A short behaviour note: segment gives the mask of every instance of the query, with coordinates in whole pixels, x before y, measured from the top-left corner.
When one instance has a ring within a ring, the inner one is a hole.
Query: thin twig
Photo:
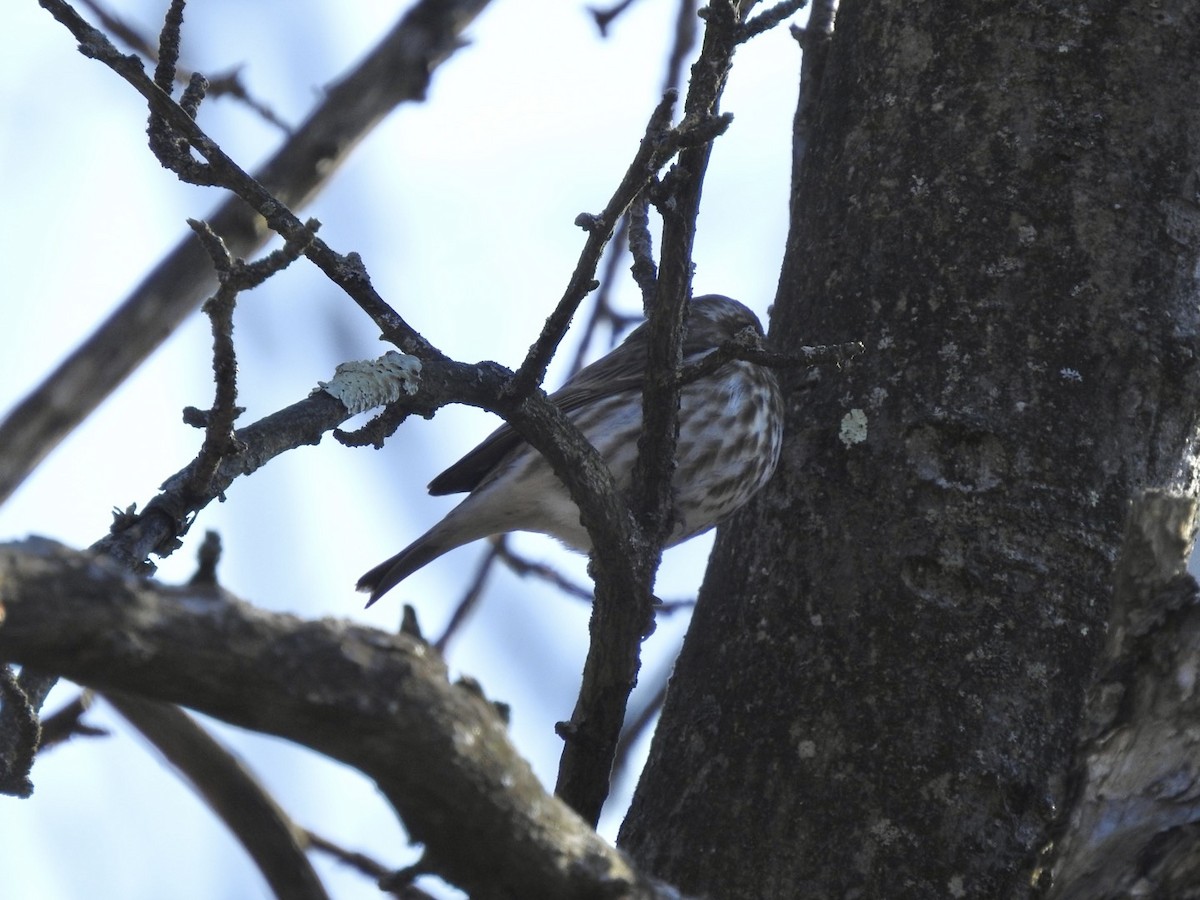
[[[293,131],[266,103],[255,98],[241,81],[240,69],[235,68],[223,74],[210,76],[208,94],[213,97],[229,96],[246,105],[265,121],[273,125],[287,135]],[[132,25],[93,0],[79,0],[85,7],[93,12],[103,27],[128,47],[154,63],[160,58],[158,48]],[[188,84],[194,72],[179,69],[176,62],[176,83]]]
[[[575,222],[589,233],[564,293],[514,377],[511,390],[515,397],[523,397],[540,385],[548,365],[563,337],[580,303],[597,285],[594,276],[602,254],[618,222],[637,196],[660,169],[678,152],[709,141],[728,127],[729,118],[699,116],[688,119],[677,128],[669,128],[675,95],[669,91],[652,114],[638,151],[609,202],[599,215],[581,214]]]
[[[808,367],[824,364],[841,364],[865,352],[864,344],[859,341],[830,345],[803,346],[787,352],[777,352],[764,349],[758,336],[753,330],[748,329],[724,343],[697,361],[680,367],[677,377],[680,385],[691,383],[712,373],[733,360],[741,360],[772,368],[787,368]]]
[[[519,577],[535,576],[551,584],[564,594],[591,603],[594,598],[594,591],[568,579],[554,568],[543,563],[534,562],[514,552],[508,545],[507,541],[502,540],[495,543],[495,556]]]
[[[311,848],[325,853],[340,862],[370,877],[377,879],[385,877],[391,874],[393,870],[361,852],[346,850],[339,845],[321,836],[309,829],[305,829],[304,834],[308,844]]]
[[[681,150],[670,202],[658,205],[664,217],[663,257],[650,324],[650,339],[643,404],[644,421],[633,478],[632,496],[637,498],[638,540],[624,547],[628,578],[620,592],[601,579],[600,555],[592,559],[597,588],[589,630],[591,638],[579,696],[570,721],[558,730],[566,738],[555,791],[589,822],[596,823],[609,790],[611,766],[625,715],[627,700],[638,676],[640,641],[653,627],[652,580],[670,524],[670,484],[674,461],[679,388],[675,374],[679,365],[684,306],[689,295],[696,213],[711,140],[731,121],[719,113],[718,102],[732,59],[741,12],[723,1],[709,8],[719,12],[709,15],[701,57],[695,67],[684,106],[684,119],[679,130],[689,130],[695,137]]]
[[[801,9],[807,4],[808,0],[782,0],[779,3],[748,21],[741,29],[741,41],[745,42],[775,27]]]
[[[304,248],[304,254],[368,314],[383,333],[384,337],[406,352],[424,357],[441,355],[381,298],[371,285],[366,273],[348,256],[337,253],[311,232],[303,222],[258,181],[243,170],[201,129],[192,117],[157,86],[143,71],[140,60],[118,53],[104,35],[89,25],[63,0],[40,0],[79,39],[81,52],[107,65],[120,75],[148,101],[154,116],[159,118],[192,149],[204,158],[206,167],[203,173],[192,171],[204,183],[219,184],[235,193],[262,215],[270,227],[287,241]]]
[[[188,236],[163,258],[112,315],[0,423],[0,501],[8,497],[49,452],[102,402],[203,300],[213,282],[211,262],[194,237]],[[327,89],[306,121],[255,175],[282,205],[304,206],[336,172],[360,139],[400,103],[422,99],[435,69],[464,44],[461,35],[488,0],[419,0],[354,68]],[[258,214],[236,196],[226,200],[208,220],[235,255],[248,256],[270,236]],[[48,0],[42,5],[63,6]]]
[[[74,737],[106,737],[110,733],[105,729],[89,725],[82,721],[82,716],[92,707],[95,697],[94,692],[84,689],[71,702],[43,719],[41,724],[42,734],[38,752],[42,753],[49,749]]]
[[[642,313],[624,313],[616,309],[612,302],[612,288],[617,280],[617,267],[624,256],[623,239],[629,226],[628,214],[623,217],[605,256],[605,268],[601,278],[601,287],[596,293],[589,319],[583,329],[576,352],[568,371],[572,375],[580,370],[587,362],[589,349],[597,340],[597,333],[602,325],[607,326],[607,341],[603,353],[615,347],[622,334],[643,320]]]
[[[524,396],[541,384],[547,367],[583,298],[598,286],[594,278],[597,265],[619,219],[643,187],[678,149],[673,146],[668,150],[671,114],[676,97],[668,92],[660,102],[651,116],[644,136],[632,162],[603,212],[598,215],[583,214],[575,221],[589,233],[563,295],[517,372],[512,388],[516,396]]]
[[[645,190],[635,201],[628,212],[629,230],[628,247],[633,260],[631,273],[642,294],[644,308],[652,307],[657,286],[658,269],[653,257],[653,242],[649,226],[649,200]]]
[[[237,406],[237,360],[233,337],[233,315],[239,293],[256,287],[295,261],[320,225],[312,218],[304,224],[307,235],[301,242],[288,242],[262,259],[251,263],[232,257],[225,244],[207,223],[189,219],[189,224],[209,253],[218,274],[219,289],[201,308],[210,317],[213,342],[213,371],[216,388],[212,408],[199,416],[205,429],[205,437],[194,468],[194,482],[186,489],[197,494],[204,494],[221,460],[240,451],[234,435],[234,423],[245,408]]]
[[[218,815],[251,856],[277,896],[329,900],[298,839],[300,831],[265,788],[242,763],[184,711],[172,705],[110,690],[104,695],[121,715],[137,728],[189,782],[208,806]]]
[[[475,574],[464,595],[457,605],[441,636],[434,643],[435,650],[444,655],[450,641],[458,631],[478,605],[488,578],[494,563],[499,554],[497,543],[493,543],[480,561]]]
[[[614,756],[613,775],[614,781],[630,766],[630,755],[633,747],[656,719],[664,704],[668,688],[669,672],[664,672],[661,677],[659,685],[650,699],[632,717],[623,729]]]
[[[664,79],[664,90],[682,89],[682,73],[688,56],[695,46],[697,33],[697,0],[679,0],[671,51],[669,56]]]
[[[602,37],[608,37],[608,29],[612,22],[629,9],[636,0],[621,0],[607,10],[597,7],[589,7],[589,11],[592,15]]]

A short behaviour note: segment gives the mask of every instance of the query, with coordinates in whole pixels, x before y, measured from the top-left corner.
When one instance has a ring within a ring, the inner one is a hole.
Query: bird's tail
[[[457,545],[447,545],[431,532],[422,537],[395,555],[365,573],[357,582],[356,590],[370,594],[366,607],[370,606],[407,577],[433,560],[439,557]]]

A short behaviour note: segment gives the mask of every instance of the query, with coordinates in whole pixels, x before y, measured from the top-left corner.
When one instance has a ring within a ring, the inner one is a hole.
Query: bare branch
[[[697,29],[697,0],[679,0],[673,41],[664,78],[664,90],[681,89],[684,65],[696,42]]]
[[[200,494],[207,491],[209,481],[223,457],[237,453],[239,449],[233,433],[234,422],[245,409],[236,405],[237,395],[236,379],[237,361],[233,338],[233,315],[238,293],[255,287],[296,260],[308,243],[308,237],[301,242],[290,242],[255,263],[234,259],[219,236],[204,222],[188,221],[212,258],[220,283],[217,291],[201,308],[210,317],[213,340],[213,371],[216,388],[213,405],[210,410],[199,415],[205,429],[205,437],[193,470],[194,484],[188,486],[189,493]],[[308,235],[314,234],[320,223],[310,219],[306,224]]]
[[[481,560],[474,576],[462,598],[456,606],[448,624],[441,635],[434,643],[434,648],[440,653],[444,654],[451,640],[479,604],[486,583],[498,554],[498,544],[494,543]]]
[[[226,73],[213,76],[208,80],[208,95],[213,97],[224,96],[232,97],[249,107],[263,119],[287,134],[291,134],[291,129],[266,103],[255,98],[241,81],[240,70],[234,69]],[[82,5],[91,10],[104,28],[122,43],[156,63],[159,58],[159,49],[132,25],[93,0],[81,0]],[[179,69],[177,62],[175,68],[176,83],[188,84],[194,72]]]
[[[595,554],[591,571],[596,581],[596,596],[589,628],[590,642],[580,693],[570,721],[558,730],[566,738],[555,791],[592,824],[597,821],[609,790],[611,770],[630,693],[636,683],[641,640],[653,630],[652,582],[670,526],[671,492],[680,389],[675,374],[680,364],[684,308],[690,292],[692,268],[691,257],[700,193],[712,138],[729,126],[730,117],[719,112],[719,100],[734,53],[742,8],[721,2],[710,8],[701,57],[694,67],[684,107],[684,120],[675,132],[689,136],[674,170],[670,201],[658,205],[664,219],[663,257],[649,325],[650,336],[643,404],[643,424],[633,476],[632,496],[637,499],[637,539],[618,549],[624,555],[623,584],[608,583],[602,564],[622,557]],[[628,198],[632,204],[641,187]]]
[[[592,15],[602,37],[608,37],[608,29],[611,23],[630,8],[636,0],[619,0],[612,7],[605,9],[598,7],[589,7],[589,11]]]
[[[88,689],[79,693],[74,700],[41,721],[41,741],[38,749],[39,753],[77,736],[88,737],[108,737],[109,731],[84,723],[82,717],[91,707],[94,701],[94,693]]]
[[[653,258],[653,242],[649,227],[649,199],[644,191],[631,207],[628,214],[629,228],[628,247],[633,260],[631,273],[642,294],[644,308],[651,308],[657,287],[658,270]]]
[[[393,875],[393,871],[364,853],[348,850],[310,830],[306,830],[303,834],[309,848],[326,854],[341,863],[377,881],[381,881]],[[393,894],[406,900],[422,900],[431,896],[408,884],[403,890],[394,891]]]
[[[742,360],[773,368],[785,368],[806,367],[824,364],[841,364],[865,352],[864,343],[857,341],[831,345],[803,346],[787,352],[773,352],[763,348],[757,334],[748,329],[697,361],[683,366],[679,369],[678,380],[681,386],[711,374],[729,362],[735,360]]]
[[[444,662],[423,641],[327,619],[315,623],[266,612],[210,589],[168,588],[123,574],[105,560],[36,539],[0,547],[0,570],[5,616],[0,632],[0,657],[61,673],[82,684],[185,705],[236,725],[291,739],[357,768],[373,780],[400,814],[414,840],[425,843],[427,868],[479,897],[568,898],[606,896],[641,898],[673,896],[637,872],[560,801],[547,795],[510,742],[501,716],[476,688],[450,683]]]
[[[531,347],[514,380],[512,391],[518,396],[523,396],[541,384],[546,368],[563,337],[580,302],[597,286],[594,276],[602,254],[618,222],[633,201],[659,170],[678,150],[687,137],[684,131],[670,129],[671,113],[677,96],[668,91],[651,116],[639,148],[618,187],[600,215],[582,214],[575,222],[589,232],[584,247],[563,297],[546,322],[536,342]]]
[[[775,27],[805,6],[809,0],[783,0],[745,23],[741,30],[741,41],[745,42]]]
[[[214,283],[211,262],[194,237],[187,237],[163,260],[100,329],[71,355],[0,424],[0,501],[6,498],[56,445],[68,434],[196,308]],[[461,46],[461,33],[486,4],[486,0],[420,0],[358,65],[330,88],[304,124],[254,176],[280,203],[301,208],[320,190],[361,139],[399,103],[422,99],[434,69]],[[235,256],[248,256],[270,236],[257,214],[238,198],[231,198],[207,219]],[[64,7],[58,0],[45,0],[45,7]]]
[[[104,38],[59,0],[44,0],[79,37],[85,51],[116,70],[149,101],[152,108],[206,160],[216,178],[256,209],[276,232],[295,245],[374,320],[386,339],[423,361],[428,372],[440,365],[456,367],[412,328],[378,295],[356,254],[339,255],[318,238],[289,210],[225,155],[182,108],[163,93],[142,71],[139,62],[119,55]],[[497,365],[457,367],[460,377],[433,407],[424,406],[429,412],[454,398],[481,405],[502,415],[545,457],[568,488],[581,511],[581,521],[591,532],[596,553],[614,562],[614,580],[627,595],[632,588],[632,577],[623,565],[633,540],[629,513],[599,455],[562,413],[540,396],[532,396],[534,382],[520,388],[520,375],[511,377]],[[171,552],[175,538],[188,528],[187,514],[211,501],[209,490],[199,497],[175,485],[175,496],[159,495],[156,512],[166,512],[169,528],[150,535],[157,542],[148,544],[143,533],[123,538],[121,546],[104,546],[129,566],[141,565],[136,551]],[[648,143],[649,174],[680,147],[705,139],[710,123],[702,120]],[[539,341],[545,353],[552,353],[562,335],[552,336],[549,324]],[[631,198],[637,191],[632,174],[627,179]],[[529,360],[539,360],[536,344]],[[490,379],[480,376],[485,367],[491,371]],[[121,521],[127,532],[135,522]],[[428,394],[416,400],[428,404]],[[532,372],[527,359],[525,374]]]
[[[793,122],[793,159],[791,177],[793,203],[812,130],[812,120],[818,107],[825,65],[831,42],[838,0],[814,0],[807,25],[804,29],[793,26],[791,32],[800,44],[803,52],[798,102]],[[795,211],[791,209],[791,216],[795,220]]]
[[[594,598],[593,590],[572,582],[559,572],[550,566],[529,560],[513,551],[503,539],[495,544],[496,555],[507,567],[520,577],[535,576],[549,583],[568,596],[591,603]]]
[[[147,700],[133,694],[109,689],[104,698],[162,753],[166,760],[177,769],[225,824],[250,855],[277,897],[297,898],[301,900],[327,900],[328,896],[305,854],[303,834],[252,773],[231,753],[181,709],[170,704]]]

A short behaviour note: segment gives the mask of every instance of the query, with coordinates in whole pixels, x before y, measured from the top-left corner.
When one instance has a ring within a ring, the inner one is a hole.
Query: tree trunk
[[[1147,488],[1196,493],[1198,182],[1200,170],[1200,8],[1184,2],[1059,4],[861,0],[843,4],[818,97],[771,334],[779,346],[863,338],[868,353],[843,368],[788,377],[789,431],[780,471],[764,495],[723,530],[621,842],[644,867],[683,888],[715,897],[1023,897],[1063,796],[1084,698],[1104,638],[1113,569],[1130,500]]]

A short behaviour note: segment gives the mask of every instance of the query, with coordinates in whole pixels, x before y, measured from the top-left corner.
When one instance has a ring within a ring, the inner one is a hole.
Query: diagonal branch
[[[85,418],[198,306],[214,284],[211,262],[197,240],[189,235],[156,266],[113,315],[0,423],[0,501],[6,499],[48,453]],[[283,204],[298,208],[309,202],[368,132],[400,103],[423,99],[433,71],[461,46],[461,34],[488,0],[420,0],[354,69],[332,86],[304,123],[254,177]],[[250,256],[271,234],[258,215],[239,198],[231,198],[207,219],[235,256]],[[56,9],[67,5],[53,0],[44,0],[43,6]]]
[[[328,900],[328,895],[305,853],[306,837],[247,768],[192,718],[177,706],[143,699],[136,695],[110,690],[104,697],[124,717],[149,739],[171,764],[182,773],[209,806],[224,822],[254,860],[276,896],[306,900]]]
[[[709,7],[701,54],[693,69],[680,130],[710,130],[707,140],[694,142],[681,150],[677,164],[664,184],[670,195],[659,204],[664,220],[661,271],[650,298],[650,336],[643,404],[643,424],[633,476],[632,496],[637,499],[637,542],[625,545],[627,582],[620,591],[610,590],[601,577],[599,555],[594,560],[596,592],[589,629],[590,641],[580,693],[570,721],[559,729],[566,739],[555,791],[590,822],[597,822],[609,790],[611,772],[629,696],[637,682],[641,641],[653,628],[653,582],[664,542],[670,530],[671,484],[674,468],[680,385],[676,373],[681,362],[683,317],[690,290],[694,236],[702,184],[712,140],[728,126],[730,118],[719,113],[719,100],[740,35],[741,18],[753,3],[736,6],[729,0],[720,0]]]
[[[39,539],[0,546],[0,582],[4,599],[0,657],[65,675],[82,684],[183,704],[236,725],[287,738],[353,766],[372,778],[400,815],[414,839],[426,845],[425,867],[478,897],[569,898],[608,896],[639,898],[678,896],[643,876],[560,801],[546,794],[509,739],[501,716],[472,684],[451,684],[443,659],[420,640],[327,619],[315,623],[264,611],[210,589],[169,588],[122,574],[110,562]]]
[[[580,303],[597,285],[594,277],[599,261],[621,218],[661,168],[682,149],[705,143],[727,126],[728,122],[691,122],[674,129],[670,128],[670,119],[676,96],[676,91],[668,90],[651,117],[638,151],[605,209],[598,215],[582,214],[575,222],[589,233],[587,241],[563,297],[547,321],[515,377],[512,390],[519,397],[540,385],[547,367]]]

